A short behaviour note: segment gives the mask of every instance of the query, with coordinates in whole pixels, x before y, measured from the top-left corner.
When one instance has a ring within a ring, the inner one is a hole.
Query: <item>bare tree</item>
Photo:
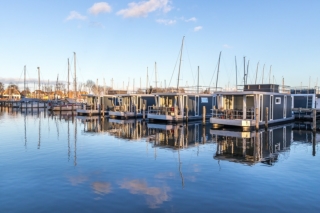
[[[0,83],[0,91],[1,93],[4,89],[4,85],[1,81]]]

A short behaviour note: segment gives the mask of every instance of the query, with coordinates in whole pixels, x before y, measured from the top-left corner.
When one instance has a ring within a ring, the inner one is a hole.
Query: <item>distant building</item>
[[[20,91],[14,88],[7,88],[7,89],[3,91],[1,96],[4,98],[9,99],[20,99],[21,97]]]

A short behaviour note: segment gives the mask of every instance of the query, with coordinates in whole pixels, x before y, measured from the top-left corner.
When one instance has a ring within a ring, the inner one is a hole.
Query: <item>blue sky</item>
[[[237,57],[238,73],[238,84],[241,84],[243,77],[243,57],[250,61],[248,83],[254,83],[258,61],[258,83],[262,82],[262,68],[265,63],[264,83],[269,82],[269,72],[272,65],[271,76],[275,83],[281,84],[284,76],[286,86],[310,85],[315,86],[320,75],[320,1],[309,1],[244,0],[240,1],[158,0],[135,1],[131,0],[111,0],[103,2],[87,0],[86,1],[72,0],[65,1],[41,0],[14,0],[1,2],[0,81],[7,83],[10,81],[23,80],[23,66],[27,65],[27,76],[30,82],[37,78],[37,66],[41,71],[41,80],[55,82],[58,74],[61,81],[67,81],[67,59],[73,60],[73,52],[77,53],[77,69],[78,81],[83,82],[89,79],[95,81],[99,78],[99,85],[104,79],[109,87],[113,78],[115,87],[122,88],[123,83],[132,87],[134,78],[136,88],[140,86],[140,79],[144,88],[146,84],[147,66],[151,85],[155,85],[154,65],[157,61],[158,85],[168,86],[173,72],[175,70],[170,86],[176,86],[178,69],[178,63],[175,69],[183,35],[185,37],[180,81],[182,85],[196,85],[197,67],[200,66],[200,85],[215,86],[217,64],[220,51],[222,51],[218,87],[234,87],[236,83],[235,68],[235,57]]]

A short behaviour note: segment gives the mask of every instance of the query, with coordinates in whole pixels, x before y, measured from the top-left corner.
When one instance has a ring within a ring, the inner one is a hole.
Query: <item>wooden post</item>
[[[101,115],[101,107],[99,103],[97,103],[98,111],[99,118]]]
[[[71,108],[72,116],[74,112],[72,111],[74,110],[73,105],[75,104],[71,104]],[[61,109],[61,104],[60,106],[60,111]]]
[[[133,106],[134,110],[134,115],[136,119],[137,117],[137,109],[136,105]]]
[[[266,111],[265,120],[265,129],[268,129],[268,116],[269,118],[268,113],[268,107],[266,107]]]
[[[188,105],[186,105],[186,122],[188,122],[188,113],[189,115]]]
[[[143,104],[143,119],[144,121],[146,116],[145,111],[145,104]]]
[[[260,111],[258,107],[256,109],[256,114],[255,112],[256,116],[255,114],[256,118],[255,116],[256,125],[256,129],[258,132],[259,128],[259,124],[260,118],[259,120],[260,116],[259,113]]]
[[[315,133],[316,130],[316,114],[317,112],[315,108],[313,110],[313,127],[312,128]]]
[[[316,154],[316,131],[313,131],[313,143],[312,141],[313,145],[313,150],[312,155],[315,156]]]
[[[103,104],[102,105],[102,110],[103,120],[105,116],[105,108]]]
[[[203,135],[202,133],[203,140],[203,144],[207,143],[206,142],[206,126],[204,125],[202,125],[202,131]],[[188,128],[188,127],[187,126],[187,128]]]
[[[206,108],[207,107],[203,106],[203,115],[202,113],[203,117],[202,115],[202,121],[204,125],[206,121]]]

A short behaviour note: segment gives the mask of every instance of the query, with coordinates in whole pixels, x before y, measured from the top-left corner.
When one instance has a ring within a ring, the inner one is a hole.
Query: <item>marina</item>
[[[214,209],[220,211],[238,211],[244,199],[234,199],[237,205],[227,206],[225,198],[232,199],[239,197],[250,199],[255,205],[245,211],[254,212],[257,206],[266,205],[278,212],[285,206],[287,211],[317,210],[316,198],[317,191],[312,189],[318,185],[317,178],[320,174],[317,166],[319,158],[320,133],[311,130],[308,123],[290,123],[270,127],[268,130],[244,131],[231,128],[213,129],[210,123],[203,124],[201,120],[197,122],[179,123],[150,123],[141,119],[102,119],[98,116],[76,116],[69,112],[52,112],[45,110],[38,113],[22,113],[17,109],[1,108],[0,115],[1,145],[0,158],[8,163],[0,164],[1,174],[1,189],[7,191],[7,196],[0,196],[1,211],[21,211],[26,208],[39,210],[43,208],[43,203],[47,203],[53,211],[90,211],[93,204],[97,211],[104,211],[107,206],[114,211],[130,211],[133,205],[138,211],[169,211],[173,208],[178,208],[182,211]],[[191,200],[201,198],[197,207],[191,207],[185,204],[185,200]],[[300,195],[300,202],[287,205],[287,200],[279,199],[286,196],[289,200]],[[23,198],[19,205],[12,205],[12,197]],[[246,185],[253,188],[248,196],[247,191],[239,189]],[[127,205],[118,205],[119,198],[127,200]],[[278,191],[271,199],[266,191]],[[205,199],[214,196],[215,205]],[[54,195],[62,191],[59,197]],[[225,195],[224,191],[233,191]],[[273,179],[278,180],[275,186]],[[45,190],[48,196],[42,195]],[[293,182],[287,182],[293,177]],[[58,202],[63,205],[53,205]],[[130,162],[124,156],[130,158]]]

